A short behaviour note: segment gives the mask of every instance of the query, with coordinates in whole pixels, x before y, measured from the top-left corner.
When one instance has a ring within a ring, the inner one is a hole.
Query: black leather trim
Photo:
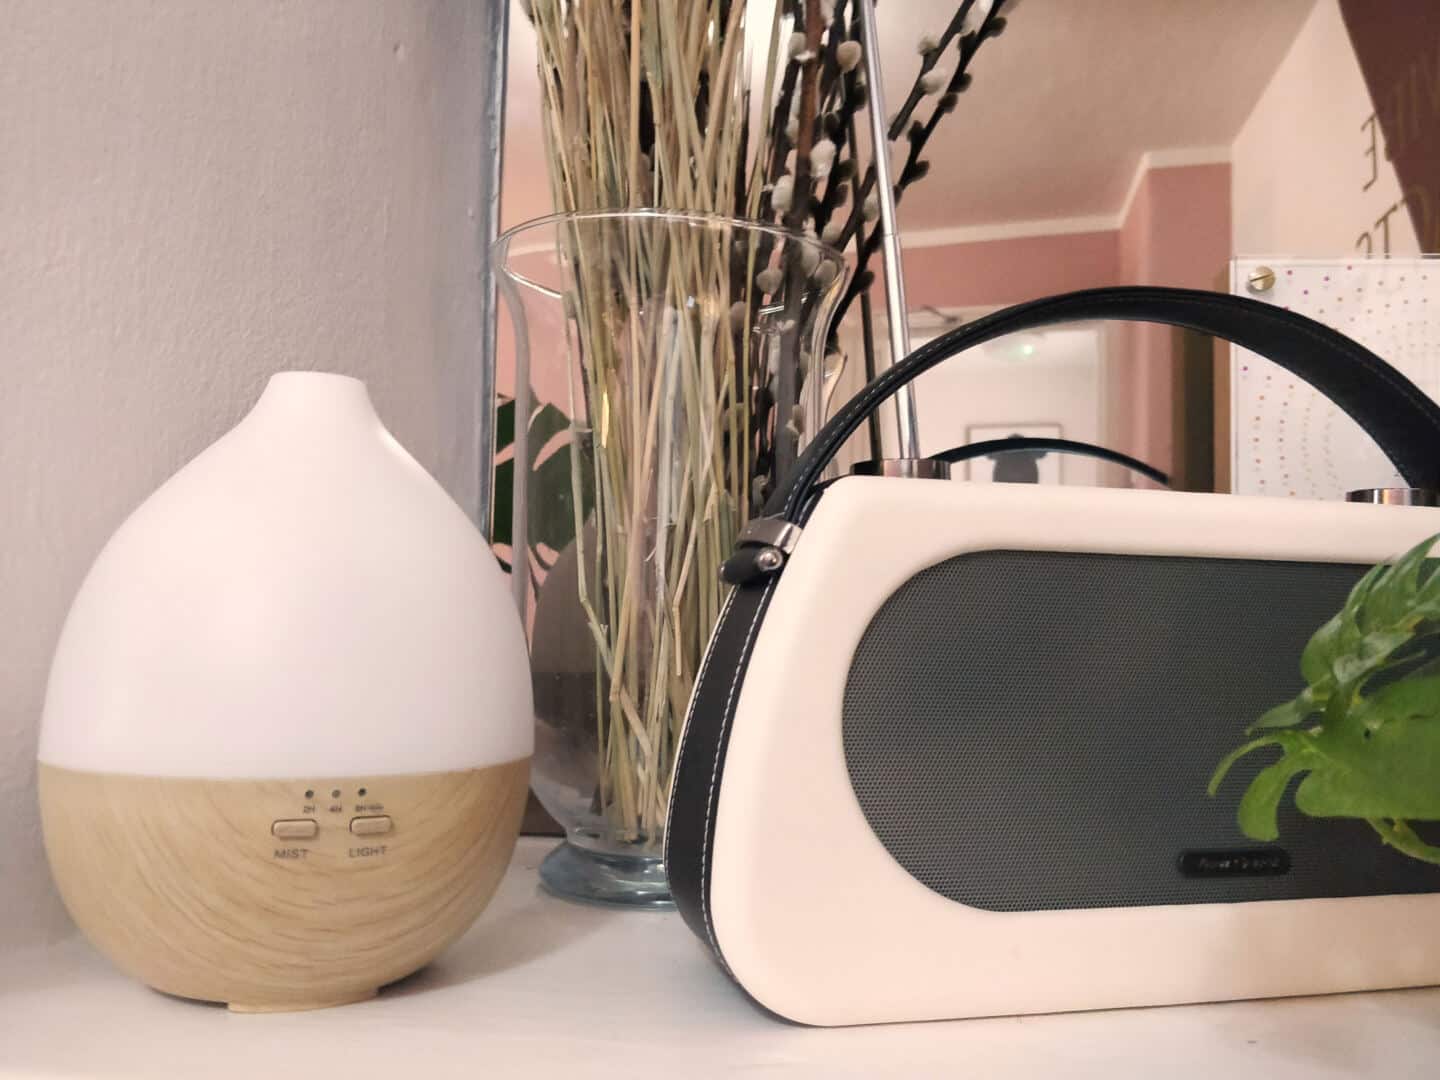
[[[769,603],[784,569],[750,585],[734,587],[711,638],[692,695],[675,769],[667,824],[664,856],[671,895],[685,923],[709,948],[721,966],[733,978],[709,919],[710,861],[723,768],[740,689]],[[807,522],[828,485],[821,485],[802,508],[801,522]]]
[[[768,579],[748,586],[736,587],[713,634],[695,688],[675,770],[673,796],[667,825],[665,863],[671,894],[686,924],[723,960],[708,921],[709,853],[714,834],[714,804],[723,766],[735,701],[754,643],[748,632],[762,619],[780,572]]]
[[[1092,319],[1152,322],[1174,325],[1225,338],[1270,359],[1314,386],[1356,421],[1375,440],[1412,487],[1440,489],[1440,408],[1410,381],[1366,348],[1324,325],[1273,305],[1220,293],[1170,288],[1133,286],[1079,291],[1016,305],[954,330],[928,343],[875,379],[826,424],[801,456],[790,479],[777,487],[763,513],[795,521],[824,469],[845,440],[877,406],[923,372],[955,354],[1007,333],[1061,323]]]

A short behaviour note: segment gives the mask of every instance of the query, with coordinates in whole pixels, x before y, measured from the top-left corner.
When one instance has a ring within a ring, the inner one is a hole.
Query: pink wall
[[[1230,167],[1227,163],[1154,169],[1143,176],[1119,234],[1120,276],[1127,283],[1213,289],[1219,286],[1231,250]],[[1178,344],[1173,329],[1151,324],[1132,324],[1121,331],[1110,378],[1110,435],[1114,446],[1174,473],[1179,465],[1173,419]]]
[[[1041,236],[906,249],[904,255],[907,302],[912,307],[964,307],[1011,304],[1046,295],[1121,282],[1118,233],[1113,231]]]
[[[909,306],[966,307],[1008,304],[1060,292],[1118,284],[1155,284],[1207,289],[1222,287],[1222,276],[1231,253],[1230,165],[1213,164],[1153,169],[1144,175],[1119,230],[1042,236],[907,249],[904,256]],[[1174,473],[1177,463],[1173,423],[1176,344],[1173,330],[1147,324],[1129,324],[1116,329],[1108,380],[1108,443]]]

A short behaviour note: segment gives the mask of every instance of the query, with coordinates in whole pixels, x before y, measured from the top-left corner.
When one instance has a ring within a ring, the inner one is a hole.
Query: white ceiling
[[[1228,147],[1314,4],[1314,0],[1025,0],[1015,5],[1004,35],[984,45],[971,67],[975,83],[936,132],[927,152],[933,171],[906,194],[900,216],[904,232],[1110,215],[1119,211],[1141,155],[1148,151],[1208,151]],[[509,225],[549,212],[531,29],[517,7],[512,24],[503,217]],[[913,45],[923,31],[939,32],[955,10],[956,0],[881,0],[878,11],[888,103],[893,110],[908,91],[919,63]]]

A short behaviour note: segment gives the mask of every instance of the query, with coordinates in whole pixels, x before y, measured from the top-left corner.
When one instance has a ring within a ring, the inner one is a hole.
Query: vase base
[[[542,862],[539,873],[542,884],[547,891],[564,899],[614,907],[657,910],[674,910],[674,903],[669,890],[663,860],[656,856],[611,854],[590,850],[565,841],[552,850]]]

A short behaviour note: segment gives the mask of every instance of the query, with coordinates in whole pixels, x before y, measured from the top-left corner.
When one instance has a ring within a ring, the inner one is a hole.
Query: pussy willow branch
[[[817,234],[822,234],[833,215],[843,201],[855,172],[853,153],[848,159],[843,156],[848,147],[853,149],[855,138],[854,116],[865,100],[856,68],[846,72],[841,71],[838,59],[838,48],[841,41],[847,39],[845,21],[845,0],[838,0],[829,33],[822,84],[825,103],[826,134],[836,145],[836,164],[827,180],[823,194],[811,202]],[[853,26],[848,39],[853,39],[855,32]],[[833,112],[828,111],[832,102],[835,107]]]
[[[780,91],[775,103],[772,124],[772,141],[770,158],[766,174],[768,181],[761,200],[760,214],[761,220],[773,220],[773,211],[771,185],[785,173],[786,160],[791,147],[786,130],[788,124],[791,101],[800,75],[800,65],[792,62],[786,65],[782,77]]]
[[[928,167],[922,156],[928,142],[942,119],[951,109],[945,105],[970,84],[969,66],[982,44],[1003,32],[1005,21],[1001,14],[1005,0],[995,0],[978,29],[961,37],[956,69],[927,120],[922,124],[918,123],[910,129],[909,148],[904,166],[895,184],[894,198],[898,204],[907,188],[926,174]],[[880,246],[879,230],[874,230],[859,247],[854,276],[834,315],[834,325],[839,325],[855,297],[874,280],[867,265]],[[875,174],[872,166],[860,188],[856,191],[850,221],[837,246],[845,247],[862,221],[864,201],[874,189]]]
[[[828,138],[835,146],[834,167],[828,177],[823,178],[824,193],[819,195],[812,191],[806,212],[813,217],[817,234],[823,229],[846,186],[836,174],[846,137],[845,115],[848,101],[859,95],[850,95],[847,99],[845,79],[839,63],[839,45],[847,39],[845,19],[846,0],[837,0],[825,38],[824,51],[820,59],[818,103],[813,128],[813,138]],[[855,106],[851,104],[848,111],[852,112]]]
[[[802,229],[808,219],[811,178],[810,154],[815,142],[815,120],[818,110],[821,35],[823,30],[819,0],[806,0],[804,5],[805,19],[805,42],[800,80],[801,92],[795,148],[794,177],[794,189],[791,207],[784,219],[786,225],[792,229]]]
[[[810,216],[811,169],[810,156],[814,141],[819,89],[821,36],[823,29],[819,0],[805,0],[803,7],[805,22],[805,40],[800,81],[801,91],[795,152],[794,185],[790,209],[783,219],[791,230],[802,230]],[[800,309],[807,273],[799,245],[787,245],[790,257],[787,261],[781,336],[781,356],[799,358]],[[781,415],[792,419],[800,415],[794,410],[799,398],[800,363],[779,364],[777,395],[783,410]],[[776,472],[779,477],[789,476],[798,452],[798,431],[788,424],[775,432]]]
[[[963,0],[955,15],[942,34],[936,46],[922,54],[921,68],[907,98],[892,120],[888,132],[889,139],[893,141],[903,133],[916,107],[926,96],[921,85],[924,76],[932,70],[952,41],[960,32],[966,19],[974,5],[975,0]]]

